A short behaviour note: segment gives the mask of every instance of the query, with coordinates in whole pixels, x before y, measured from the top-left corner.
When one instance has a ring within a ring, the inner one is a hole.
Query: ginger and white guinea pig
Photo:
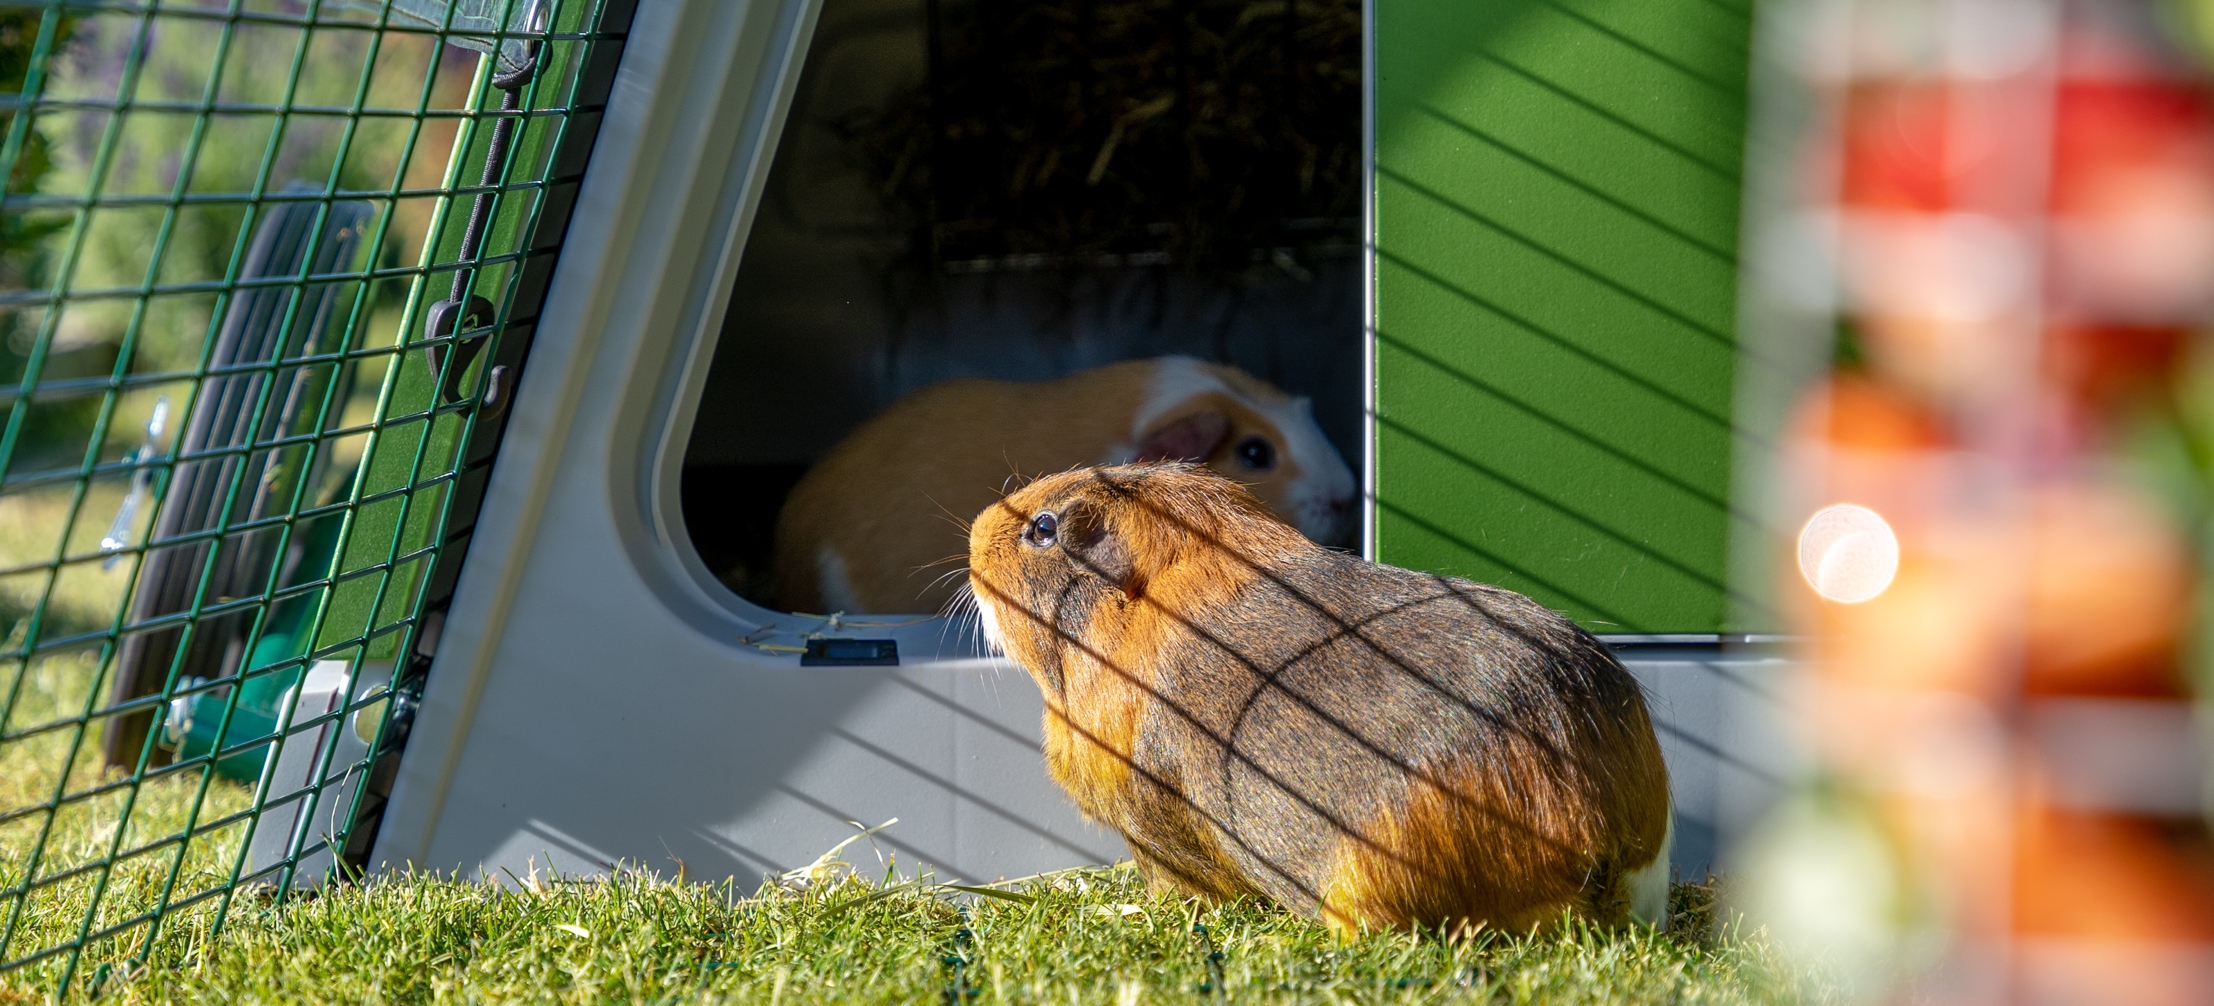
[[[1117,363],[1039,383],[960,379],[925,388],[900,399],[840,442],[799,481],[780,512],[775,533],[775,602],[790,611],[938,612],[952,596],[964,550],[962,523],[1001,495],[1011,480],[1083,466],[1160,459],[1196,461],[1248,486],[1267,506],[1313,540],[1341,544],[1351,532],[1356,485],[1349,467],[1312,419],[1309,400],[1291,396],[1236,368],[1173,356]]]
[[[1639,686],[1602,643],[1560,615],[1507,589],[1375,564],[1315,545],[1275,518],[1239,485],[1193,465],[1151,464],[1072,471],[1036,480],[986,509],[971,525],[968,579],[987,639],[1030,672],[1046,698],[1044,749],[1050,773],[1087,815],[1120,831],[1153,889],[1214,899],[1261,895],[1343,930],[1484,924],[1519,932],[1549,926],[1569,912],[1608,926],[1631,916],[1664,925],[1672,822],[1668,777]]]

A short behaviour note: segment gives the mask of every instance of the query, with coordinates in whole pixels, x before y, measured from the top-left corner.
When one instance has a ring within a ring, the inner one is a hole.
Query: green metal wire
[[[340,859],[310,877],[305,864],[350,849],[375,760],[394,756],[394,703],[364,692],[373,679],[394,695],[420,687],[422,629],[475,516],[453,508],[464,479],[480,478],[499,425],[480,422],[477,394],[444,402],[447,369],[466,366],[481,389],[497,360],[516,358],[517,282],[558,250],[534,240],[558,179],[548,177],[581,111],[591,47],[620,41],[605,25],[609,0],[552,0],[535,73],[512,112],[498,111],[485,56],[459,105],[438,104],[455,32],[338,10],[340,0],[229,0],[224,4],[46,2],[29,56],[0,147],[0,213],[69,215],[69,225],[29,254],[52,264],[43,289],[0,289],[0,311],[36,319],[0,428],[0,508],[67,494],[39,526],[53,536],[35,555],[0,545],[0,585],[38,579],[20,615],[0,613],[0,776],[18,769],[36,784],[0,786],[0,985],[70,994],[114,972],[169,960],[179,926],[212,939],[244,890],[279,899],[298,883],[329,881],[360,864]],[[311,666],[344,660],[344,700],[314,716],[280,701],[273,733],[233,735],[249,684],[305,680]],[[135,284],[78,287],[105,214],[159,212],[142,235],[146,258]],[[197,98],[138,94],[163,34],[190,25],[215,34]],[[47,132],[91,116],[100,126],[72,191],[17,191],[18,167],[35,144],[90,139]],[[134,189],[117,166],[144,153],[127,143],[134,120],[190,116],[174,173],[162,191]],[[116,549],[80,547],[99,483],[150,477],[136,540]],[[71,373],[62,336],[73,311],[103,304],[127,307],[105,375]],[[175,278],[167,272],[193,212],[238,214],[219,279]],[[161,449],[108,457],[132,398],[182,385],[181,407]],[[208,314],[191,367],[153,366],[156,308],[204,295]],[[73,627],[57,598],[65,578],[112,564],[126,567],[105,624]],[[497,308],[490,327],[424,338],[423,314],[458,269],[467,295],[487,296]],[[346,105],[300,102],[309,64],[326,38],[361,60]],[[285,274],[245,275],[262,227],[292,205],[312,214]],[[211,142],[267,132],[249,183],[228,192],[199,184]],[[156,539],[185,470],[228,473],[204,523]],[[338,123],[319,187],[285,186],[287,146],[302,123]],[[79,426],[85,445],[75,465],[51,467],[36,420],[43,405],[92,403]],[[172,609],[135,617],[155,557],[198,556],[198,568]],[[244,31],[292,32],[282,81],[257,93],[238,86],[266,51],[240,51]],[[197,754],[163,748],[164,716],[180,701],[215,719],[214,742]],[[363,133],[365,122],[405,124],[385,185],[359,187],[356,151],[381,149]],[[166,667],[138,666],[134,695],[113,695],[128,638],[177,633]],[[374,204],[350,260],[316,271],[340,205]],[[256,297],[280,298],[265,354],[219,359],[235,304],[242,320],[231,350],[252,342]],[[411,107],[391,102],[389,38],[425,47]],[[473,185],[493,119],[517,121],[511,153],[490,185]],[[443,123],[454,128],[440,185],[406,184]],[[143,741],[94,767],[94,732],[150,721]],[[481,193],[491,196],[482,245],[463,261],[457,217]],[[274,558],[219,594],[219,561],[256,543]],[[201,635],[238,652],[214,678],[186,676]],[[374,708],[385,710],[365,755],[342,754],[343,726]],[[101,52],[126,36],[108,98],[85,97]],[[214,425],[214,388],[251,389],[231,423],[242,443]],[[249,863],[253,835],[290,815],[280,858]],[[298,606],[289,656],[257,657],[280,615]],[[275,778],[288,745],[313,744],[306,784]],[[325,495],[340,445],[359,441],[360,457],[337,495]],[[251,790],[221,777],[223,765],[258,753],[262,769]],[[347,390],[353,376],[382,367],[372,403]],[[483,340],[474,363],[420,349]],[[402,220],[408,206],[432,202],[419,230]],[[382,290],[406,286],[397,312],[385,308]],[[331,523],[327,555],[305,549]],[[187,448],[204,408],[209,439]],[[384,261],[412,249],[414,265]]]

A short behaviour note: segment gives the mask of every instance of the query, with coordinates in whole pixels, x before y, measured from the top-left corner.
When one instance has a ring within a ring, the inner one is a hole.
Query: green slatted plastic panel
[[[513,392],[628,19],[621,0],[538,0],[539,21],[524,0],[169,0],[53,3],[0,9],[0,176],[7,180],[0,235],[0,811],[0,991],[85,992],[122,966],[174,963],[253,890],[278,894],[360,864],[382,806],[379,777],[393,765],[477,508],[503,421],[485,389]],[[425,313],[450,295],[457,276],[490,306],[448,337],[426,341]],[[514,137],[502,174],[480,185],[500,119]],[[463,231],[481,197],[488,224],[472,258]],[[533,72],[495,79],[536,54]]]
[[[1725,629],[1737,229],[1751,10],[1745,0],[1488,0],[1482,3],[1374,0],[1377,453],[1377,556],[1394,565],[1449,572],[1522,590],[1601,632],[1713,632]]]

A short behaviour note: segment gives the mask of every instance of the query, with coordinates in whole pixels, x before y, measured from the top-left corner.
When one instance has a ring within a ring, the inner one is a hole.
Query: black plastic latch
[[[897,666],[899,662],[895,639],[812,638],[806,641],[806,649],[801,659],[801,666]]]
[[[472,295],[468,298],[466,310],[457,310],[457,301],[450,299],[438,301],[428,309],[425,328],[426,338],[457,337],[451,342],[428,346],[429,359],[434,375],[443,367],[445,374],[441,388],[440,404],[462,401],[461,383],[468,368],[482,348],[486,333],[465,340],[458,338],[458,333],[487,328],[497,319],[494,305],[485,297]]]

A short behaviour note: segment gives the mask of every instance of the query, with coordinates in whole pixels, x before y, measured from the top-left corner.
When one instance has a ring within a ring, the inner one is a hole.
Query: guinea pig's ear
[[[1132,552],[1127,543],[1104,518],[1097,508],[1083,506],[1072,509],[1064,516],[1060,534],[1063,547],[1080,569],[1098,575],[1131,597],[1140,595],[1142,587]]]
[[[1147,435],[1134,460],[1141,461],[1178,460],[1202,463],[1214,453],[1229,433],[1230,423],[1228,417],[1218,412],[1206,411],[1181,418]]]

